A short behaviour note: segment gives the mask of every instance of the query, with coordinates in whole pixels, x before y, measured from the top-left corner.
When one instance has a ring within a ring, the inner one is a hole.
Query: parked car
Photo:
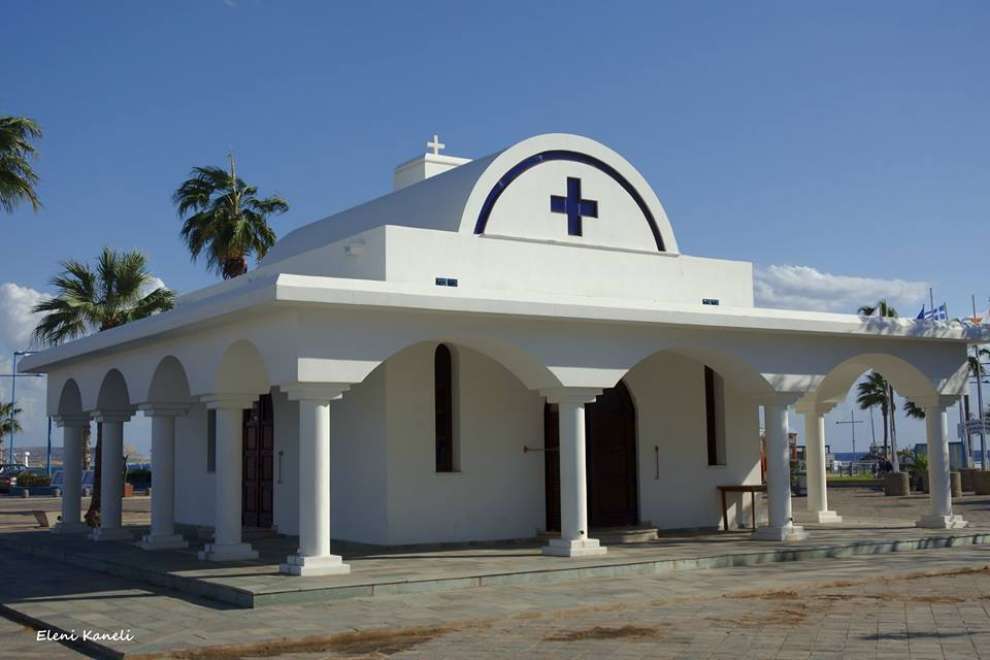
[[[81,496],[88,496],[92,495],[93,490],[94,474],[94,470],[84,470],[81,476]],[[64,488],[64,472],[60,468],[53,473],[51,485],[60,490]]]
[[[13,463],[0,465],[0,492],[5,493],[9,493],[11,488],[16,486],[16,478],[19,473],[28,469],[27,465],[21,464]]]

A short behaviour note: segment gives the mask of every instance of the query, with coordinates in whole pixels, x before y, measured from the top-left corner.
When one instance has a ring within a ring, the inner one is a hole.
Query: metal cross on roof
[[[586,217],[598,218],[598,205],[597,200],[583,199],[581,191],[581,179],[567,176],[567,197],[551,195],[551,212],[566,214],[568,219],[568,236],[583,236],[582,219]]]
[[[447,146],[443,143],[439,142],[439,138],[437,134],[434,134],[432,141],[426,143],[429,150],[431,148],[433,155],[439,155],[440,150],[444,149]]]

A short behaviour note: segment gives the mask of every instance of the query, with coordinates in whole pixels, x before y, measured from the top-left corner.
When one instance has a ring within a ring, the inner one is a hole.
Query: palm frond
[[[76,261],[63,262],[63,272],[51,280],[58,293],[55,297],[40,300],[33,308],[36,313],[45,314],[34,330],[35,339],[46,344],[58,344],[96,330],[104,330],[172,308],[175,295],[163,286],[143,296],[141,292],[154,280],[146,266],[146,258],[139,251],[117,252],[105,247],[98,257],[95,269]]]
[[[5,116],[0,118],[0,207],[10,213],[22,202],[29,202],[35,212],[41,208],[41,203],[35,190],[39,178],[31,163],[37,154],[33,141],[42,138],[42,131],[35,121],[22,117]]]
[[[286,212],[290,206],[280,195],[258,200],[256,187],[236,176],[233,160],[230,170],[212,166],[195,167],[191,170],[190,178],[181,184],[172,197],[179,216],[184,218],[180,234],[187,245],[193,261],[205,256],[207,268],[228,279],[246,272],[248,256],[259,259],[265,256],[278,238],[268,222],[269,216]]]

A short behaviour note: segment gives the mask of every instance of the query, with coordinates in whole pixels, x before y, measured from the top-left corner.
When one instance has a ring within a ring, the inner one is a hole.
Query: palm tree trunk
[[[90,459],[91,431],[88,425],[83,428],[83,444],[82,467],[83,470],[87,470],[91,469]]]
[[[888,412],[886,406],[881,406],[882,419],[883,435],[883,446],[884,454],[886,455],[888,448]]]
[[[889,386],[889,398],[891,405],[891,417],[890,421],[891,429],[891,436],[890,440],[891,448],[891,454],[890,458],[892,465],[893,472],[899,472],[899,462],[897,454],[896,429],[895,421],[897,408],[895,394],[892,386]]]
[[[94,477],[93,492],[90,505],[85,516],[86,523],[91,527],[98,527],[100,523],[101,489],[101,476],[102,436],[103,434],[102,423],[97,422],[97,435],[95,456]]]

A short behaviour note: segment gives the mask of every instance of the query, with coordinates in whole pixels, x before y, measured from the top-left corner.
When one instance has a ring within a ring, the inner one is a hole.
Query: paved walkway
[[[295,550],[296,540],[282,536],[253,540],[253,545],[260,553],[259,560],[212,563],[196,559],[197,544],[185,550],[147,552],[125,542],[95,544],[82,536],[59,536],[39,530],[0,534],[0,548],[136,579],[242,607],[265,607],[275,604],[441,590],[473,589],[478,587],[665,572],[900,551],[957,544],[990,542],[990,527],[955,530],[924,530],[905,523],[864,523],[852,521],[839,526],[809,526],[809,539],[798,543],[755,542],[748,531],[695,534],[666,534],[654,542],[610,546],[605,556],[581,558],[543,557],[538,543],[529,543],[386,550],[337,544],[335,548],[351,566],[351,574],[319,577],[292,577],[279,574],[278,564]],[[134,529],[135,540],[141,531]]]
[[[0,600],[7,607],[66,630],[126,631],[135,640],[105,644],[121,654],[161,657],[258,657],[358,657],[477,658],[541,657],[762,658],[990,658],[990,549],[982,545],[957,549],[705,571],[649,577],[610,578],[558,584],[484,588],[468,591],[352,599],[333,603],[276,606],[255,610],[220,609],[120,579],[14,556],[0,566]],[[17,649],[43,648],[48,657],[59,657],[68,651],[54,642],[24,642],[24,631],[1,629],[0,643],[13,639]]]
[[[239,609],[124,578],[6,551],[0,567],[0,602],[7,616],[50,629],[125,633],[132,641],[105,641],[82,650],[132,655],[191,657],[357,657],[705,657],[814,658],[837,657],[918,658],[990,657],[990,545],[745,567],[597,577],[557,583],[537,580],[440,592],[384,595],[302,604],[278,603],[256,610]],[[354,552],[349,558],[358,578],[406,580],[405,573],[456,575],[458,571],[532,562],[542,567],[569,560],[539,557],[530,546],[499,548],[464,548],[417,552]],[[927,507],[925,497],[889,498],[859,489],[830,489],[830,499],[847,520],[841,529],[812,529],[812,539],[797,548],[880,536],[895,540],[925,534],[908,523]],[[776,545],[752,542],[744,532],[716,535],[668,536],[653,546],[612,546],[608,559],[619,562],[660,552],[671,558],[753,553]],[[64,658],[75,652],[53,641],[35,642],[36,633],[0,617],[0,656]],[[208,566],[184,556],[183,571],[203,571],[223,579],[254,583],[262,579],[285,584],[289,578],[275,575],[269,563]],[[53,535],[29,529],[20,511],[23,504],[0,499],[0,541],[8,548],[17,537],[47,542]],[[976,525],[964,533],[990,531],[990,497],[957,500],[955,509]],[[162,553],[146,553],[114,543],[117,551],[147,563],[168,560]],[[133,500],[127,520],[141,523],[146,502]],[[285,541],[274,540],[268,554],[280,559]],[[795,514],[804,519],[804,500],[795,498]],[[880,513],[896,518],[896,522],[878,522]],[[940,574],[917,578],[918,571]]]

